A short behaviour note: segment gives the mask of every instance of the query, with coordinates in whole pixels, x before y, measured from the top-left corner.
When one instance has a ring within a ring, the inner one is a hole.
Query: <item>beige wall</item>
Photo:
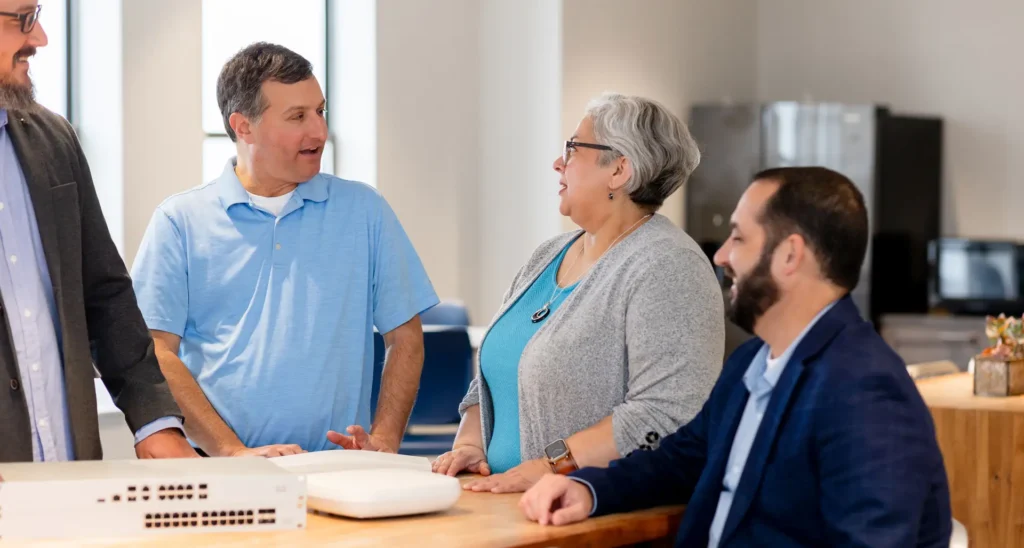
[[[201,0],[127,0],[122,2],[123,32],[123,92],[124,168],[123,174],[124,218],[124,253],[127,264],[131,265],[156,206],[168,196],[200,184],[202,175],[201,77],[200,62]]]
[[[944,234],[972,237],[1024,238],[1024,223],[1019,209],[1024,202],[1024,106],[1021,96],[1024,85],[1020,40],[1024,19],[1024,3],[1019,0],[899,0],[822,1],[818,0],[762,0],[758,5],[757,74],[758,94],[761,99],[804,99],[887,103],[902,112],[936,114],[944,117]]]
[[[392,206],[416,248],[439,295],[443,298],[472,299],[472,251],[475,246],[467,243],[474,235],[475,196],[477,136],[479,7],[477,0],[377,0],[377,74],[378,188]]]
[[[564,0],[564,34],[563,135],[571,135],[589,99],[605,91],[647,96],[660,102],[685,120],[692,102],[726,99],[753,100],[756,88],[755,46],[756,10],[744,0],[709,1],[699,0],[648,0],[626,3],[616,0]],[[683,193],[681,189],[665,205],[661,212],[678,224],[683,222]],[[566,218],[565,228],[573,225]]]

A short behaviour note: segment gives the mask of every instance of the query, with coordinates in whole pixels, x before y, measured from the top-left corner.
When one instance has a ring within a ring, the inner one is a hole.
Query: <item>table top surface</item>
[[[973,395],[973,375],[969,373],[959,373],[917,380],[917,386],[929,408],[942,408],[976,410],[998,411],[1024,413],[1024,396],[1000,397],[984,397]]]
[[[497,495],[486,493],[463,492],[456,506],[444,513],[412,517],[371,520],[356,520],[309,513],[306,529],[291,532],[171,534],[129,538],[56,540],[28,543],[5,540],[3,546],[187,546],[191,547],[294,546],[305,545],[359,547],[364,546],[468,547],[477,546],[493,547],[571,545],[602,546],[618,546],[675,536],[684,508],[680,506],[666,507],[619,515],[607,516],[564,527],[542,526],[525,519],[518,508],[519,494]],[[473,478],[461,478],[464,483]]]

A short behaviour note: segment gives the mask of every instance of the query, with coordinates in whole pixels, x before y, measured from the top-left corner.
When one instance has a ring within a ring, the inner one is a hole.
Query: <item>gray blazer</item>
[[[62,118],[46,110],[31,113],[10,111],[7,128],[26,178],[53,287],[60,320],[65,385],[71,437],[69,441],[78,459],[98,459],[102,457],[97,420],[93,359],[117,406],[123,411],[133,432],[157,418],[181,415],[156,361],[152,340],[138,308],[126,268],[110,236],[83,152],[71,126]],[[0,462],[32,461],[31,431],[27,405],[15,357],[5,306],[0,303],[0,416]]]
[[[663,438],[694,417],[706,400],[722,366],[724,339],[724,312],[721,292],[709,261],[695,242],[666,218],[658,214],[608,251],[597,263],[527,344],[519,363],[518,393],[522,460],[541,458],[546,445],[592,426],[611,414],[616,446],[621,456],[652,444],[651,431]],[[494,321],[507,311],[569,242],[579,235],[578,231],[553,238],[540,246],[515,278]],[[489,445],[493,424],[493,406],[486,380],[478,374],[460,407],[460,414],[473,405],[480,404],[485,448]]]

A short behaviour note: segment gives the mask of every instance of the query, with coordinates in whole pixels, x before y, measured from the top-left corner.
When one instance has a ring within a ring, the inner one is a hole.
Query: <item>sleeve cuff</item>
[[[184,436],[183,424],[181,420],[176,417],[164,417],[153,421],[142,427],[135,433],[134,442],[137,445],[152,435],[163,430],[174,428],[181,430]]]
[[[598,501],[596,491],[593,485],[588,481],[584,479],[572,476],[568,476],[568,479],[584,485],[590,490],[592,497],[593,504],[592,505],[592,509],[588,517],[594,516],[597,510],[598,505]]]

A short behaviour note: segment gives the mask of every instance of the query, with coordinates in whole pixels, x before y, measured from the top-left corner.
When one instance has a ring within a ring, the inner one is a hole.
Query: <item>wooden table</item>
[[[320,546],[370,547],[384,546],[425,548],[432,547],[545,547],[570,546],[608,547],[650,542],[656,545],[672,546],[684,507],[667,507],[620,515],[607,516],[564,527],[543,527],[524,518],[517,507],[520,495],[497,495],[464,491],[457,505],[447,512],[441,514],[403,518],[360,521],[321,515],[309,514],[306,529],[294,532],[174,534],[163,536],[95,540],[83,539],[30,543],[16,543],[6,540],[0,544],[5,548],[9,546],[167,546],[181,547]]]
[[[1024,396],[1005,398],[988,398],[973,396],[973,377],[969,372],[920,380],[917,385],[931,411],[949,479],[953,516],[967,528],[972,547],[1024,548]]]

